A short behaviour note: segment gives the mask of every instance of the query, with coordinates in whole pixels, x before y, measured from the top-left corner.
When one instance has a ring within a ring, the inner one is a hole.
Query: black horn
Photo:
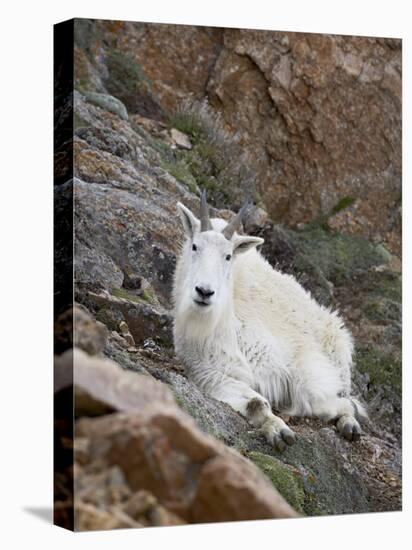
[[[206,196],[206,191],[204,188],[201,193],[200,208],[200,218],[201,226],[200,231],[202,232],[210,230],[212,230],[212,226],[210,221],[208,208]]]
[[[242,223],[244,215],[248,208],[249,204],[250,203],[246,202],[244,204],[235,217],[228,224],[222,231],[222,233],[226,239],[230,240],[237,229],[239,229]]]

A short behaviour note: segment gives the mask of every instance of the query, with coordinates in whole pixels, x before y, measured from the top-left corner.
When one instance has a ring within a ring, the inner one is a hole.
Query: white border
[[[2,347],[0,358],[1,379],[0,512],[0,542],[3,548],[39,546],[43,549],[90,548],[95,545],[102,549],[118,546],[124,550],[131,548],[252,548],[261,543],[268,547],[334,548],[404,548],[410,512],[409,498],[405,499],[404,512],[294,520],[255,522],[95,533],[73,534],[50,525],[26,509],[50,507],[52,484],[52,376],[52,191],[52,24],[73,17],[87,17],[314,32],[403,37],[404,61],[410,61],[410,19],[407,0],[377,1],[280,1],[227,2],[212,0],[201,2],[152,0],[133,3],[129,0],[73,0],[69,3],[49,2],[24,2],[15,0],[1,7],[0,124],[2,136],[0,203],[1,243],[1,288],[0,310]],[[404,103],[404,183],[410,174],[406,145],[409,138],[410,102]],[[410,358],[407,334],[410,306],[409,294],[406,284],[404,289],[405,357]],[[409,445],[404,451],[404,494],[409,497]],[[406,245],[409,228],[404,215],[404,273],[410,274]],[[412,95],[408,63],[404,75],[404,100]],[[409,399],[404,399],[405,435],[408,429]],[[409,211],[409,194],[404,184],[404,214]],[[411,379],[404,368],[404,389]]]

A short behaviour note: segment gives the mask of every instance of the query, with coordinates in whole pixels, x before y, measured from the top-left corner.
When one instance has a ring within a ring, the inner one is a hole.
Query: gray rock
[[[88,311],[83,306],[76,305],[74,308],[74,346],[75,346],[91,355],[99,354],[105,347],[109,331],[103,323],[95,321]]]
[[[250,233],[258,230],[264,227],[269,220],[268,213],[262,208],[257,206],[253,206],[247,210],[243,223],[244,227],[246,233]]]
[[[183,149],[187,149],[188,150],[192,149],[192,145],[190,140],[188,136],[182,132],[174,128],[173,127],[170,131],[170,135],[172,140],[175,145]]]

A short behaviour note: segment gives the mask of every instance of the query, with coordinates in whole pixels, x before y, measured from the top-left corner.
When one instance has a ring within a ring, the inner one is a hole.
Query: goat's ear
[[[233,246],[234,244],[233,253],[235,254],[239,254],[247,251],[264,243],[264,239],[258,237],[248,236],[236,236],[233,240]]]
[[[178,211],[186,234],[189,238],[193,238],[194,234],[199,231],[200,227],[200,222],[189,209],[182,204],[183,203],[178,202],[177,205]]]

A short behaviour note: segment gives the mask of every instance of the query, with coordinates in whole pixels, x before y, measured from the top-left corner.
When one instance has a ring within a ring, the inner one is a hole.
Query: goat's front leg
[[[285,450],[288,445],[292,445],[295,441],[295,434],[280,417],[273,414],[269,402],[261,395],[250,388],[245,383],[226,377],[225,381],[211,392],[212,396],[219,400],[227,403],[234,409],[246,417],[248,421],[265,435],[268,442],[281,452]]]
[[[260,397],[254,397],[248,401],[246,408],[246,416],[250,423],[255,426],[260,428],[260,430],[266,437],[269,443],[274,445],[281,453],[289,445],[293,445],[296,438],[294,433],[281,418],[272,413],[270,405],[263,397],[259,396]]]

